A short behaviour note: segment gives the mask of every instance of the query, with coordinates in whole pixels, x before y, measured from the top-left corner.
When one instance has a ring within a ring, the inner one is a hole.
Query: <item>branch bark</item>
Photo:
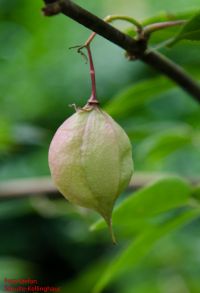
[[[59,192],[53,183],[51,177],[40,177],[36,178],[30,178],[14,179],[0,182],[0,199],[15,198],[31,196],[54,195],[58,196]],[[145,186],[151,182],[168,175],[174,175],[170,173],[157,173],[135,172],[133,178],[130,182],[128,189],[131,190],[137,190],[137,189]],[[197,185],[200,181],[200,177],[194,178],[184,178],[192,185]]]
[[[129,55],[141,60],[169,78],[176,83],[183,89],[187,92],[200,104],[200,87],[199,83],[195,82],[182,68],[164,56],[157,52],[153,51],[147,49],[147,45],[145,40],[135,40],[112,26],[86,10],[69,0],[44,0],[46,5],[43,9],[44,15],[49,16],[61,13],[67,16],[110,41],[128,52]]]

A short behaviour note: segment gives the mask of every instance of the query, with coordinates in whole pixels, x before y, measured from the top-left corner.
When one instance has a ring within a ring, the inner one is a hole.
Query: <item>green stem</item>
[[[187,22],[184,20],[179,20],[175,21],[171,21],[155,23],[148,25],[143,28],[143,33],[144,35],[148,35],[156,31],[170,27],[181,25],[185,24]]]
[[[142,26],[138,21],[133,18],[128,16],[118,15],[111,15],[107,16],[105,19],[104,17],[104,21],[108,22],[108,23],[112,22],[116,20],[122,20],[130,23],[137,27],[138,30],[142,30]]]

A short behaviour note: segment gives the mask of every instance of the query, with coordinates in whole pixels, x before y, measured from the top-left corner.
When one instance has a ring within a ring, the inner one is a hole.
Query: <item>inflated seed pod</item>
[[[127,186],[131,178],[133,172],[132,149],[129,139],[124,131],[109,115],[104,112],[96,105],[91,105],[79,110],[69,118],[59,127],[52,140],[49,151],[49,164],[52,177],[55,184],[59,190],[68,200],[74,204],[97,211],[105,220],[110,228],[113,240],[115,242],[114,236],[112,231],[111,220],[113,206],[117,198],[120,194]]]

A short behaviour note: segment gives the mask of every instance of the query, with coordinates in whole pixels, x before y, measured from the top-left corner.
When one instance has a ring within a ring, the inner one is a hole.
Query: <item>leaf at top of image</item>
[[[174,37],[172,41],[169,45],[169,47],[173,46],[174,45],[178,42],[183,40],[196,41],[200,41],[200,10],[197,14],[190,19],[181,29],[178,34]]]

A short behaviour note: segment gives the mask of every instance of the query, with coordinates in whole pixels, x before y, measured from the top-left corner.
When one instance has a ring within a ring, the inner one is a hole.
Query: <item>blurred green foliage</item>
[[[136,171],[160,173],[159,179],[138,192],[127,191],[119,202],[113,217],[119,245],[113,247],[102,222],[96,222],[97,216],[91,212],[71,206],[62,198],[48,198],[44,196],[18,199],[2,199],[0,203],[0,289],[3,293],[3,278],[36,278],[48,285],[60,285],[63,292],[83,293],[96,292],[135,293],[200,293],[199,274],[200,270],[199,203],[199,185],[193,189],[180,175],[197,181],[200,177],[200,107],[191,97],[173,83],[139,61],[131,62],[127,61],[122,50],[97,36],[92,47],[97,76],[98,94],[102,105],[126,130],[133,144],[133,152]],[[90,94],[90,84],[88,67],[77,53],[69,47],[83,43],[90,33],[87,29],[63,16],[44,18],[41,13],[42,1],[13,0],[13,1],[0,0],[0,177],[1,181],[17,178],[37,177],[49,175],[47,156],[49,143],[56,129],[74,110],[67,105],[74,103],[78,106],[84,106]],[[145,24],[166,19],[190,19],[199,9],[199,0],[161,0],[115,0],[89,1],[77,0],[76,2],[101,17],[111,14],[126,14],[140,20]],[[199,43],[183,40],[171,49],[163,47],[160,51],[185,68],[196,80],[200,79]],[[170,39],[180,32],[179,28],[170,28],[154,34],[150,42],[151,47]],[[133,29],[118,21],[116,25],[131,34]],[[162,177],[163,171],[173,175]],[[91,224],[93,228],[93,233],[88,228]]]

